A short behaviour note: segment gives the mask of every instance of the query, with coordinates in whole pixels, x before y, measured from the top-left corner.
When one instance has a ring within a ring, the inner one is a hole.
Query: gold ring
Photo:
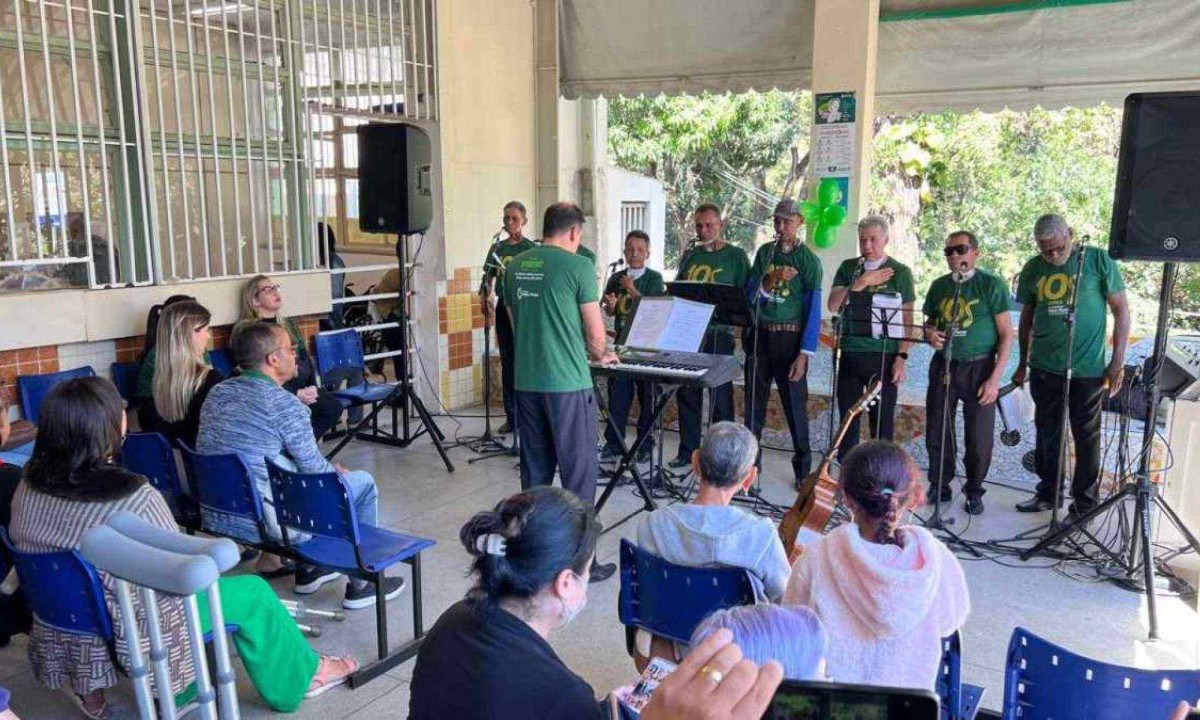
[[[719,685],[722,681],[724,677],[723,673],[706,665],[701,668],[699,672],[709,678],[715,685]]]

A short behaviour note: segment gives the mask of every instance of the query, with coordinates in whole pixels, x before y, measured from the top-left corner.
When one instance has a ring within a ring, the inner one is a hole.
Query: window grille
[[[646,230],[646,216],[648,205],[646,202],[621,202],[621,237],[625,238],[631,230]]]

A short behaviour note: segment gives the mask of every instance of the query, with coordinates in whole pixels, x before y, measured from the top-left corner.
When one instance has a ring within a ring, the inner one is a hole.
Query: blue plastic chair
[[[978,712],[983,693],[982,687],[961,683],[961,635],[957,631],[951,635],[942,639],[942,660],[936,685],[936,692],[940,699],[940,717],[944,720],[974,720]]]
[[[184,490],[178,471],[174,452],[167,438],[159,433],[130,433],[125,436],[119,463],[125,468],[148,478],[153,486],[163,495],[179,525],[190,533],[200,528],[200,514],[198,504],[193,496]]]
[[[232,539],[242,544],[277,554],[286,554],[281,545],[269,536],[263,518],[263,502],[244,461],[236,454],[208,455],[195,452],[181,441],[180,446],[186,474],[199,511],[199,529],[207,533]]]
[[[368,525],[360,525],[349,488],[337,473],[307,474],[295,473],[280,467],[268,459],[267,464],[276,513],[285,545],[298,557],[308,562],[372,582],[376,589],[377,661],[360,669],[349,679],[352,687],[362,684],[416,655],[423,637],[421,574],[420,553],[436,544],[433,540],[398,533]],[[414,639],[389,653],[383,579],[385,570],[401,562],[411,565]],[[310,537],[302,542],[293,542],[291,533],[302,533]]]
[[[739,568],[699,568],[676,565],[643,550],[630,541],[622,539],[620,546],[620,583],[618,610],[620,622],[627,627],[627,649],[633,654],[633,630],[640,628],[654,635],[685,644],[689,642],[695,628],[706,616],[719,609],[754,604],[756,600],[753,585],[746,570]]]
[[[235,369],[235,363],[231,351],[227,349],[214,349],[207,352],[208,360],[212,367],[226,377],[232,376]]]
[[[122,668],[116,653],[114,629],[105,601],[103,586],[94,568],[76,550],[41,553],[28,553],[19,551],[12,545],[5,529],[0,529],[0,537],[11,558],[20,580],[20,591],[34,616],[44,624],[65,633],[100,637],[107,647],[111,661],[118,668]]]
[[[1167,718],[1182,699],[1194,703],[1200,695],[1200,670],[1142,670],[1094,661],[1066,650],[1037,636],[1022,627],[1016,627],[1010,640],[1005,671],[1005,690],[1002,717],[1006,720],[1125,720],[1131,718]]]
[[[16,379],[23,416],[27,420],[36,424],[41,405],[43,400],[53,387],[60,383],[71,379],[94,376],[95,372],[89,365],[80,368],[44,374],[20,376]]]
[[[133,401],[137,385],[137,381],[141,366],[140,362],[116,362],[111,365],[112,381],[117,388],[122,398],[129,402]]]
[[[323,382],[330,383],[335,377],[338,384],[349,376],[355,379],[365,377],[365,364],[361,338],[355,329],[346,329],[334,331],[317,333],[314,339],[318,372]],[[327,387],[346,408],[378,403],[388,398],[394,390],[394,385],[385,383],[363,382],[345,388]]]

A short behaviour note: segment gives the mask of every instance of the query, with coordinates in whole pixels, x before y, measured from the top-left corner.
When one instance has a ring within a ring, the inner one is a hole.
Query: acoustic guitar
[[[841,508],[840,484],[829,476],[830,466],[852,422],[877,401],[882,390],[882,381],[877,379],[869,385],[865,392],[846,412],[833,442],[816,469],[807,476],[800,485],[795,502],[785,513],[777,530],[790,562],[796,560],[804,549],[797,545],[797,538],[803,528],[819,534],[825,534],[832,518]]]

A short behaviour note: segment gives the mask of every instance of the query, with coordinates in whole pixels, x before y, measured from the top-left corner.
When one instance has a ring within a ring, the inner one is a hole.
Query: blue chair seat
[[[365,383],[361,385],[336,390],[333,394],[341,401],[359,405],[383,401],[393,393],[394,386],[389,384],[375,383]]]
[[[405,535],[367,525],[359,525],[360,549],[364,569],[372,573],[379,572],[396,563],[407,559],[434,545],[434,540]],[[315,564],[343,571],[356,572],[360,569],[356,560],[353,546],[346,541],[320,536],[315,536],[308,540],[293,546],[296,552]]]

